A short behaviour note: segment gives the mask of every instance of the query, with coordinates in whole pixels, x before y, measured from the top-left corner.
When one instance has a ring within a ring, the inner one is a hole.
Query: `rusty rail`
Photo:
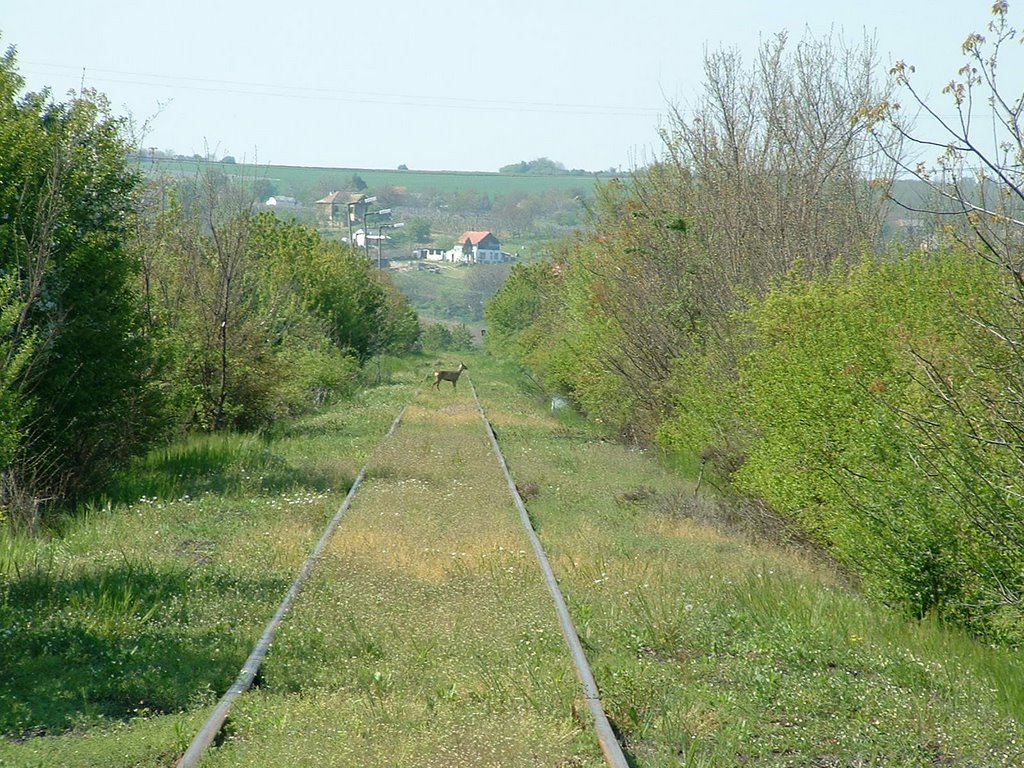
[[[473,381],[469,379],[474,399],[498,462],[504,474],[519,512],[521,522],[530,540],[554,604],[561,630],[572,657],[578,677],[583,688],[585,701],[593,719],[599,744],[609,765],[613,768],[630,768],[625,756],[602,706],[600,694],[568,609],[543,547],[530,519],[524,503],[502,453],[494,430],[479,399]]]
[[[369,465],[365,464],[361,469],[343,502],[329,523],[317,544],[304,563],[296,578],[244,664],[236,680],[220,700],[177,764],[175,768],[195,768],[224,725],[234,701],[251,686],[272,643],[278,629],[314,566],[342,519],[365,476]],[[384,439],[390,437],[398,427],[406,410],[404,406],[394,420]]]

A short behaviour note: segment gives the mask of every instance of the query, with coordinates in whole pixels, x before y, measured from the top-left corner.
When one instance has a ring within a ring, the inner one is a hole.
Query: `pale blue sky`
[[[669,102],[683,105],[699,93],[704,48],[736,48],[753,54],[762,39],[785,29],[796,39],[807,29],[819,36],[833,29],[852,42],[874,34],[883,64],[902,59],[917,66],[920,85],[936,95],[960,67],[960,45],[968,32],[985,29],[993,0],[861,0],[830,3],[807,0],[708,2],[681,0],[395,0],[369,3],[248,0],[182,0],[156,3],[149,0],[52,0],[48,2],[1,0],[0,45],[17,47],[20,71],[32,91],[50,85],[58,99],[83,84],[108,94],[115,112],[141,120],[157,113],[144,144],[185,154],[212,152],[266,164],[393,168],[403,163],[414,169],[495,170],[502,165],[545,155],[574,169],[628,168],[658,153],[657,129]]]

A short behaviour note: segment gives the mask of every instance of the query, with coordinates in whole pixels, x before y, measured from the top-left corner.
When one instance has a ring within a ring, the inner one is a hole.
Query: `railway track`
[[[540,540],[531,523],[526,507],[502,453],[497,435],[480,400],[472,380],[468,380],[474,406],[518,514],[522,532],[530,541],[535,561],[553,605],[559,628],[574,669],[582,698],[589,713],[589,722],[606,764],[615,768],[626,768],[628,763],[602,706],[600,694],[565,601]],[[219,701],[178,762],[177,768],[189,768],[200,765],[224,728],[235,702],[250,688],[261,673],[261,669],[278,632],[356,498],[368,474],[373,458],[361,470],[344,500],[328,524],[240,671],[235,681]],[[393,439],[409,409],[408,405],[401,409],[374,453],[378,453]]]

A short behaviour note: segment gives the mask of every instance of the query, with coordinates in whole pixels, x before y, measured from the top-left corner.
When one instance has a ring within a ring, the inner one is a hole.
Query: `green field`
[[[581,191],[585,194],[592,194],[595,180],[607,180],[614,177],[607,174],[595,174],[591,176],[558,176],[501,174],[493,172],[430,171],[284,166],[163,159],[143,160],[141,166],[144,171],[185,177],[195,176],[212,167],[222,170],[230,176],[251,182],[264,180],[273,184],[278,194],[294,196],[306,205],[334,190],[344,189],[354,174],[363,179],[371,192],[397,187],[413,194],[434,191],[448,194],[466,192],[485,194],[492,199],[512,193],[541,194],[552,191]]]

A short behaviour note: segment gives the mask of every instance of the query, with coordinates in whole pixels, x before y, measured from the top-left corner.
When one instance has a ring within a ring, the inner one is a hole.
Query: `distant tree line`
[[[567,170],[564,164],[545,157],[541,157],[530,161],[522,161],[500,167],[498,173],[511,174],[540,175],[591,175],[591,172],[580,169]]]
[[[897,106],[897,87],[916,101],[909,67],[900,63],[880,86],[871,44],[853,48],[807,37],[793,48],[783,35],[766,43],[748,65],[737,53],[713,52],[705,57],[705,94],[690,111],[674,111],[663,135],[666,147],[658,161],[624,180],[602,186],[587,233],[562,243],[552,261],[516,268],[487,308],[489,348],[523,362],[548,386],[631,441],[675,451],[701,466],[704,484],[746,499],[752,519],[767,512],[780,515],[856,575],[868,593],[917,617],[935,615],[998,643],[1024,643],[1024,340],[1024,280],[1022,276],[1024,179],[1019,99],[998,93],[995,72],[1000,46],[1022,40],[1007,22],[1007,5],[997,2],[988,36],[970,35],[963,49],[968,64],[947,89],[959,117],[946,124],[951,136],[918,144],[942,153],[933,168],[905,160],[914,135]],[[899,167],[932,186],[934,211],[944,214],[942,235],[913,250],[882,246],[881,233],[888,183]],[[993,104],[1002,132],[996,155],[980,152],[970,109]]]
[[[360,365],[372,355],[415,346],[420,330],[415,314],[396,290],[349,247],[322,240],[314,230],[253,211],[252,196],[216,172],[202,175],[185,195],[180,186],[156,179],[147,184],[130,164],[125,121],[111,116],[104,98],[95,92],[82,92],[66,103],[54,103],[48,92],[18,96],[23,87],[12,48],[0,60],[0,518],[32,528],[53,511],[65,510],[102,489],[114,471],[153,444],[193,430],[254,429],[346,395],[358,385]]]

